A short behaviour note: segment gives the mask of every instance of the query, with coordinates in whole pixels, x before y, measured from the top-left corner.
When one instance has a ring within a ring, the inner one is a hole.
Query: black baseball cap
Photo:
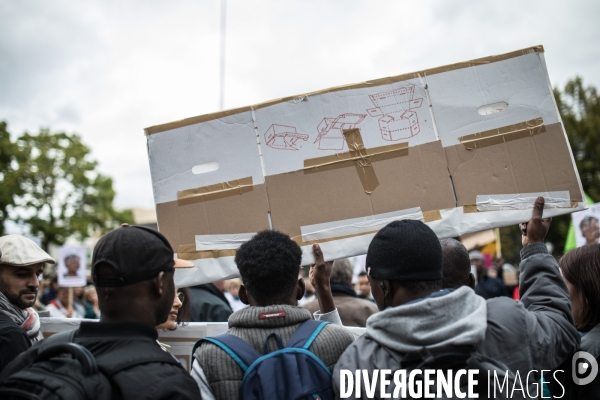
[[[102,237],[95,246],[92,259],[92,277],[95,285],[99,287],[118,287],[133,284],[152,279],[160,273],[174,268],[187,267],[192,267],[194,263],[174,259],[174,253],[168,241],[160,232],[146,227],[123,224],[120,228],[113,230]],[[116,275],[108,277],[98,277],[96,269],[99,264],[109,264],[114,270]]]

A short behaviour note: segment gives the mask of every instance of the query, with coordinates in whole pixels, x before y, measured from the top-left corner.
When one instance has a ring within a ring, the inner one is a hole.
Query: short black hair
[[[298,244],[285,234],[274,230],[265,230],[258,233],[240,247],[235,256],[235,260],[243,282],[248,292],[259,304],[281,304],[287,301],[297,282],[301,266],[301,250]]]
[[[358,276],[361,277],[369,275],[366,273],[368,272],[363,271],[359,273]]]
[[[443,257],[443,276],[442,287],[456,289],[462,286],[469,284],[469,278],[471,271],[471,263],[467,249],[462,243],[454,239],[449,238],[440,240]]]

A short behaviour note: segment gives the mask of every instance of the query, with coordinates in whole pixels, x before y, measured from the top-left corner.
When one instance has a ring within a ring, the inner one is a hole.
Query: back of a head
[[[340,259],[334,261],[332,266],[332,270],[330,280],[331,283],[335,283],[352,284],[353,272],[353,267],[349,259]]]
[[[456,289],[462,286],[468,286],[471,272],[471,264],[468,251],[462,243],[454,239],[444,239],[440,240],[443,256],[443,278],[442,287]]]
[[[99,240],[94,249],[92,259],[92,276],[97,289],[99,305],[103,316],[112,319],[126,321],[135,314],[139,317],[149,319],[155,318],[157,322],[153,326],[162,323],[167,317],[173,302],[174,294],[174,286],[172,276],[172,271],[175,265],[174,254],[166,238],[158,232],[144,227],[131,226],[125,225],[108,233]],[[162,295],[157,292],[153,281],[162,272],[171,274],[169,278],[165,278],[163,291]]]
[[[424,290],[431,292],[441,289],[443,259],[441,245],[435,233],[425,223],[414,220],[402,220],[392,222],[380,230],[375,236],[369,246],[366,261],[366,269],[373,278],[400,282],[402,286],[408,289]],[[432,284],[414,285],[419,282],[428,282]]]
[[[235,260],[246,290],[261,305],[284,304],[290,296],[297,283],[301,264],[301,248],[285,234],[272,230],[266,230],[258,233],[240,247],[236,253]]]
[[[564,278],[576,289],[580,296],[579,303],[586,305],[580,315],[574,318],[579,321],[577,328],[582,331],[587,331],[596,325],[600,323],[600,244],[588,244],[570,251],[561,258],[559,262],[561,272]]]

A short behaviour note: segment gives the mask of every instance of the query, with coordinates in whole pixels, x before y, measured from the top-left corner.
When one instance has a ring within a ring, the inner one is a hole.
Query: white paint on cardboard
[[[538,53],[531,53],[519,57],[427,76],[427,82],[438,131],[443,147],[460,144],[459,137],[515,124],[541,117],[546,125],[560,122],[554,103],[553,95],[549,87],[544,65]],[[503,102],[508,103],[506,109],[499,112],[492,112],[482,115],[478,111],[480,107]]]
[[[148,136],[148,147],[154,194],[156,204],[177,200],[177,192],[252,176],[254,185],[264,183],[251,113],[245,112],[226,117],[155,134]],[[218,168],[210,172],[195,174],[193,170],[195,166],[218,162]]]

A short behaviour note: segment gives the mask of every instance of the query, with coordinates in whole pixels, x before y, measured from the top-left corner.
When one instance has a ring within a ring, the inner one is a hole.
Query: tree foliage
[[[6,122],[0,121],[0,235],[4,235],[4,226],[3,222],[8,219],[8,214],[14,203],[15,196],[21,195],[22,191],[18,184],[16,171],[19,163],[23,159],[17,150],[17,146],[11,139],[8,131]]]
[[[133,223],[132,211],[117,212],[112,205],[115,195],[112,185],[112,179],[99,173],[97,169],[98,163],[91,158],[90,150],[81,140],[80,136],[63,133],[52,133],[47,129],[43,129],[36,135],[25,133],[19,137],[13,145],[14,157],[19,160],[17,169],[13,171],[18,192],[14,198],[16,220],[28,224],[31,234],[41,236],[43,247],[48,248],[49,243],[61,245],[72,235],[80,239],[87,238],[94,229],[103,233],[114,228],[123,222]]]
[[[562,92],[555,88],[554,93],[557,104],[571,147],[584,191],[596,202],[600,201],[600,96],[596,88],[592,86],[585,86],[582,77],[577,77],[567,82]],[[547,239],[555,245],[555,254],[561,256],[571,221],[571,214],[554,218]]]

